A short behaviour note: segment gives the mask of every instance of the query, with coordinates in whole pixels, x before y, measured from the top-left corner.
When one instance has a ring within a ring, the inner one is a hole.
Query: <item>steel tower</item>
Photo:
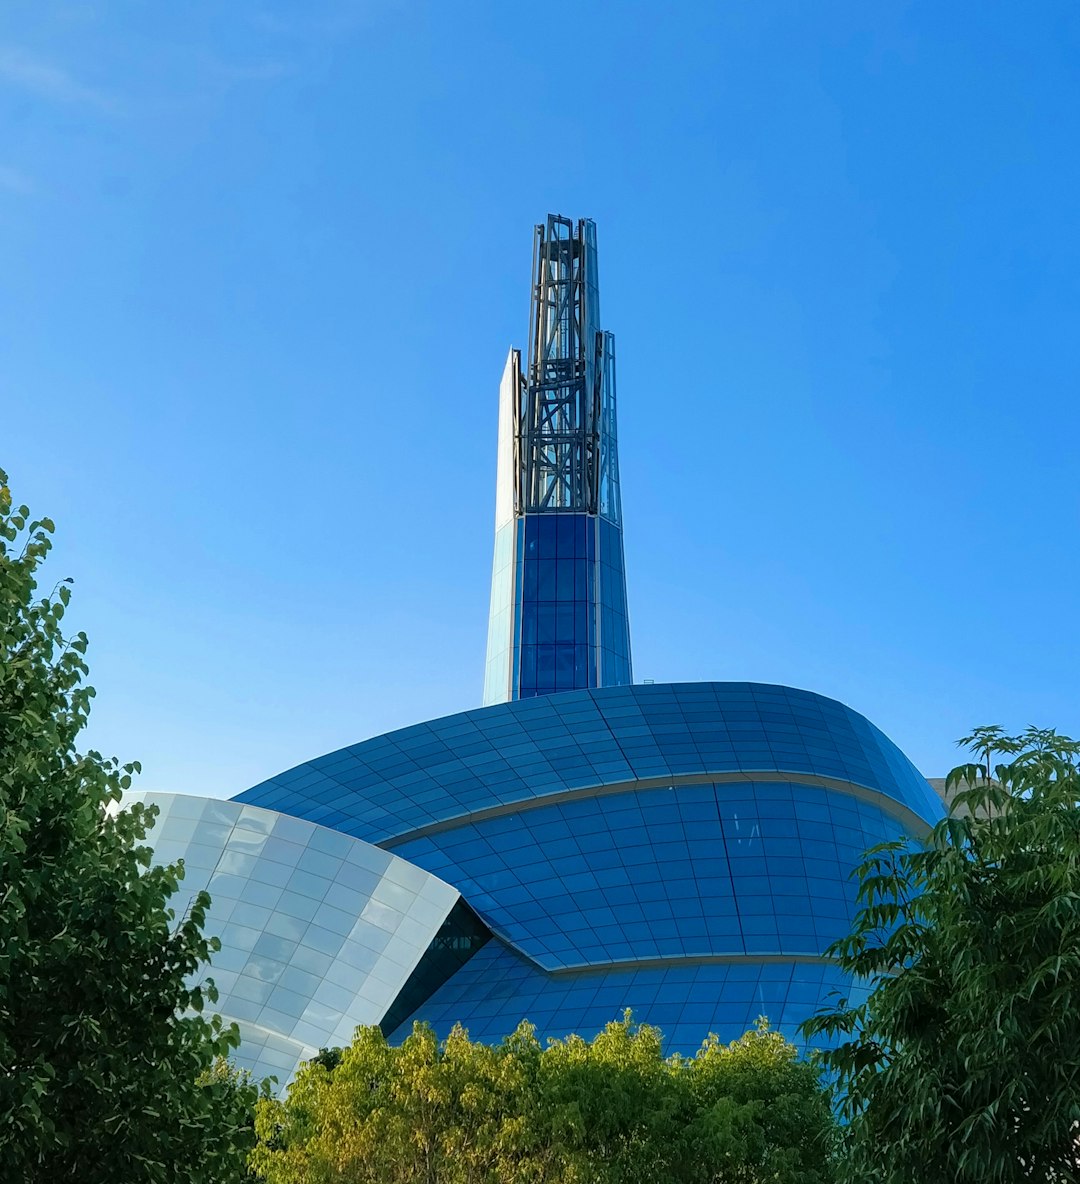
[[[528,366],[523,374],[520,350],[510,349],[500,387],[496,527],[484,702],[489,704],[576,689],[630,684],[632,676],[625,582],[617,452],[614,336],[600,327],[595,223],[551,215],[535,229]]]

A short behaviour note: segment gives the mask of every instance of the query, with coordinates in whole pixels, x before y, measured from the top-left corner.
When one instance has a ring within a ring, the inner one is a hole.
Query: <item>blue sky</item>
[[[309,756],[480,702],[494,498],[496,388],[507,346],[525,343],[532,224],[551,210],[598,221],[603,322],[617,334],[626,545],[637,678],[784,681],[843,699],[880,725],[931,776],[955,763],[954,739],[975,723],[1040,724],[1080,732],[1080,566],[1077,471],[1080,283],[1080,8],[1074,3],[516,3],[313,0],[175,4],[7,2],[0,17],[0,452],[18,497],[60,526],[49,578],[76,578],[75,623],[89,632],[96,701],[89,742],[145,765],[144,787],[228,795]]]

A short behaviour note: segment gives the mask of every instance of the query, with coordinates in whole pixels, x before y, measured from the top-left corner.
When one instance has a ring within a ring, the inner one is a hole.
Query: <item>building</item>
[[[535,229],[532,310],[527,373],[522,372],[520,350],[510,349],[500,387],[498,464],[494,555],[484,705],[571,690],[631,684],[632,680],[617,452],[614,336],[600,328],[598,272],[595,225],[551,215]]]
[[[460,1020],[476,1039],[499,1040],[526,1017],[545,1035],[592,1034],[627,1007],[664,1030],[669,1051],[693,1052],[710,1030],[734,1039],[762,1014],[790,1038],[829,993],[852,988],[822,951],[850,928],[855,904],[850,872],[867,846],[903,835],[922,835],[942,814],[941,800],[892,742],[853,709],[808,691],[755,683],[632,684],[617,458],[613,337],[600,328],[595,227],[551,216],[536,232],[529,362],[512,349],[501,384],[495,553],[483,707],[366,740],[284,772],[226,802],[148,793],[163,811],[154,835],[157,858],[187,860],[186,895],[207,887],[213,898],[207,928],[223,939],[212,972],[221,992],[218,1009],[242,1028],[241,1064],[285,1082],[318,1048],[347,1042],[357,1023],[379,1024],[394,1039],[423,1019],[443,1034]]]

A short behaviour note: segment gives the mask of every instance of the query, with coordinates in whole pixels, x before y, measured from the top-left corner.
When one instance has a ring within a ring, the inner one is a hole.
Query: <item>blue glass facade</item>
[[[629,629],[627,619],[621,536],[616,525],[594,515],[564,513],[524,516],[515,524],[519,544],[521,579],[519,630],[515,630],[513,675],[518,699],[598,686],[623,685],[630,681]]]
[[[456,886],[494,932],[548,971],[602,962],[732,955],[817,954],[850,929],[855,907],[855,886],[846,875],[869,845],[904,834],[903,825],[879,807],[821,787],[780,782],[744,782],[680,786],[591,797],[473,822],[394,846],[395,853]]]
[[[536,233],[529,360],[510,350],[500,386],[499,461],[484,707],[394,731],[315,758],[214,807],[172,803],[160,837],[160,857],[185,856],[210,885],[224,945],[218,960],[230,1015],[246,1024],[251,1064],[280,1066],[285,1079],[318,1040],[343,1040],[360,1020],[401,1036],[417,1018],[444,1032],[460,1021],[479,1039],[499,1039],[528,1018],[544,1036],[591,1035],[626,1008],[664,1030],[669,1051],[692,1052],[710,1031],[733,1040],[763,1014],[789,1038],[831,991],[858,994],[823,951],[849,929],[856,903],[852,871],[867,846],[925,832],[944,812],[938,796],[893,743],[856,711],[810,691],[748,682],[632,685],[617,446],[614,339],[600,328],[595,226],[550,215]]]
[[[643,967],[626,967],[558,975],[543,974],[528,960],[498,941],[491,941],[466,966],[431,996],[424,1007],[389,1034],[398,1041],[408,1034],[415,1018],[429,1023],[444,1038],[456,1022],[465,1022],[473,1039],[496,1043],[514,1030],[524,1016],[534,1023],[542,1037],[576,1033],[589,1039],[629,1007],[638,1018],[661,1027],[666,1051],[692,1054],[711,1031],[727,1042],[738,1038],[762,1016],[798,1047],[806,1048],[797,1026],[834,992],[858,1002],[865,992],[826,961],[719,962]]]
[[[788,1035],[834,990],[850,993],[852,986],[824,957],[826,947],[849,929],[856,903],[851,872],[866,847],[893,838],[922,835],[943,811],[935,792],[887,737],[851,708],[808,691],[747,682],[604,687],[506,703],[403,729],[316,759],[253,788],[241,800],[295,814],[381,846],[459,890],[493,937],[396,1028],[403,1035],[414,1018],[429,1021],[441,1031],[461,1021],[480,1039],[499,1038],[527,1017],[546,1035],[595,1032],[627,1006],[665,1031],[668,1049],[691,1052],[710,1030],[732,1039],[763,1013]]]
[[[849,707],[809,691],[751,682],[637,685],[567,693],[482,708],[405,728],[329,753],[280,774],[239,795],[239,800],[285,811],[368,841],[389,846],[429,827],[463,821],[479,811],[520,806],[574,792],[634,784],[646,789],[670,784],[673,778],[767,775],[824,784],[841,784],[850,795],[864,791],[868,800],[888,801],[888,809],[912,834],[941,815],[940,798],[896,746],[877,728]]]

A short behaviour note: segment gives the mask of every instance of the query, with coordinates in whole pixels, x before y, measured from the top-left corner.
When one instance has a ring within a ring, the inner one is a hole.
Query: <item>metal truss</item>
[[[611,339],[599,329],[598,284],[594,222],[549,215],[545,224],[536,226],[528,369],[523,386],[516,431],[519,457],[517,499],[519,512],[564,510],[597,514],[600,499],[602,414],[605,376],[610,370],[604,358]]]

